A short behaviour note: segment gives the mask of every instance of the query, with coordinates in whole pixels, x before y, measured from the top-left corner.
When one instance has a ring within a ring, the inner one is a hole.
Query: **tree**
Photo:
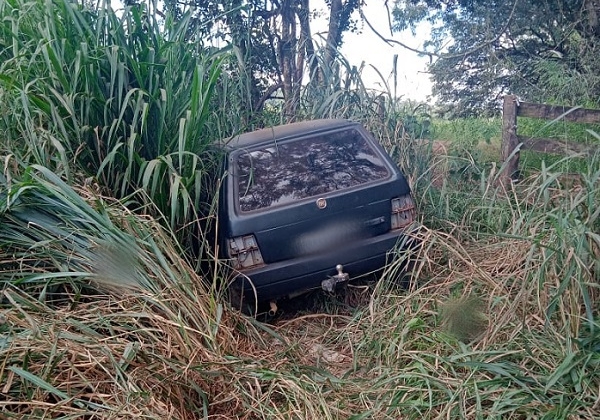
[[[363,0],[327,0],[329,19],[329,27],[323,59],[319,62],[316,58],[317,50],[312,38],[311,27],[311,18],[314,14],[310,7],[310,0],[189,0],[185,2],[178,0],[165,0],[165,7],[177,11],[193,7],[195,19],[194,28],[208,44],[218,38],[231,43],[238,57],[237,68],[231,70],[240,74],[240,79],[246,81],[250,99],[247,108],[253,112],[259,111],[267,99],[280,91],[284,100],[283,110],[287,120],[291,121],[295,118],[300,98],[300,89],[305,77],[306,68],[310,68],[309,78],[313,79],[318,78],[324,68],[331,69],[336,53],[342,42],[343,33],[353,27],[353,13],[360,8]]]
[[[395,30],[414,28],[419,22],[428,21],[432,26],[430,39],[425,43],[425,53],[430,55],[432,61],[429,67],[434,85],[434,92],[442,103],[451,104],[455,115],[478,115],[493,112],[498,106],[500,97],[507,93],[514,93],[527,100],[546,101],[579,104],[583,101],[597,103],[600,96],[600,76],[597,71],[600,60],[600,0],[543,0],[535,2],[520,0],[505,1],[489,0],[395,0],[392,14]]]

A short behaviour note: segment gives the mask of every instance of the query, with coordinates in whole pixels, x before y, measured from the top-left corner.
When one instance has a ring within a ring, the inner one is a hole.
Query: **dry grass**
[[[3,296],[13,304],[2,311],[4,336],[11,338],[2,347],[2,414],[14,417],[54,418],[60,414],[91,418],[375,418],[380,419],[452,416],[474,417],[478,414],[501,415],[497,402],[507,403],[514,416],[547,413],[564,394],[570,378],[560,378],[547,390],[548,381],[564,362],[564,355],[577,350],[575,344],[567,342],[560,324],[548,324],[542,303],[551,299],[549,290],[538,290],[526,281],[526,270],[537,270],[539,266],[529,264],[531,244],[521,240],[478,242],[461,246],[446,235],[427,230],[418,278],[428,280],[407,292],[383,282],[351,316],[315,313],[277,323],[271,328],[217,306],[220,316],[199,308],[211,307],[204,288],[198,286],[194,303],[174,289],[166,289],[156,296],[100,295],[76,305],[51,308],[34,301],[17,289],[7,288]],[[452,337],[442,314],[442,305],[465,296],[479,296],[482,314],[472,314],[462,321],[468,323],[483,315],[486,327],[474,340],[464,344]],[[600,413],[597,402],[598,373],[581,364],[579,403],[569,411],[576,418],[593,418]],[[196,313],[191,304],[199,305]]]
[[[91,238],[94,231],[83,223],[89,202],[113,219],[124,236],[116,236],[135,252],[138,269],[149,281],[121,288],[98,277],[98,265],[87,260],[84,248],[65,248],[61,241],[47,242],[44,254],[41,246],[1,251],[4,259],[13,251],[23,276],[31,269],[50,274],[68,262],[79,270],[91,270],[77,283],[64,282],[58,299],[41,298],[40,289],[4,283],[0,320],[0,415],[5,418],[294,419],[503,418],[597,418],[600,414],[600,361],[597,330],[589,326],[589,310],[597,320],[599,306],[595,271],[586,262],[587,239],[574,234],[572,218],[586,209],[591,184],[585,180],[578,189],[552,194],[539,193],[540,184],[548,184],[543,176],[504,209],[480,205],[457,223],[438,229],[419,229],[422,245],[413,265],[414,284],[406,291],[394,282],[403,254],[384,272],[382,281],[368,289],[350,289],[344,308],[321,298],[328,309],[264,324],[229,309],[217,294],[193,270],[165,231],[152,221],[133,215],[115,203],[108,206],[92,192],[69,197],[80,212],[73,237]],[[511,230],[495,235],[469,232],[477,223],[478,211],[490,217],[514,216]],[[47,184],[39,177],[44,193],[38,199],[63,196],[58,184]],[[95,278],[95,295],[75,286],[88,283]],[[106,220],[98,231],[113,235],[114,226]],[[27,202],[33,183],[19,197]],[[54,256],[40,266],[35,260]]]
[[[225,355],[236,354],[256,346],[261,340],[251,340],[252,334],[237,335],[235,324],[239,319],[236,313],[220,318],[220,305],[214,305],[206,287],[196,277],[196,285],[186,285],[186,294],[178,287],[166,287],[156,295],[137,290],[116,290],[106,295],[80,296],[58,306],[42,304],[16,288],[8,287],[4,290],[3,332],[7,338],[1,349],[3,362],[0,367],[1,389],[4,398],[0,405],[2,414],[15,418],[54,418],[60,414],[71,414],[93,418],[197,418],[209,412],[209,400],[214,410],[229,397],[227,366]],[[194,300],[188,293],[191,289],[194,293]]]

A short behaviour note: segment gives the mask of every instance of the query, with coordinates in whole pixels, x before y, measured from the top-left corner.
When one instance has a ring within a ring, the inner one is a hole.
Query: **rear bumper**
[[[389,252],[402,242],[405,233],[401,231],[395,231],[342,247],[327,253],[321,253],[265,265],[255,269],[245,270],[238,275],[233,284],[243,289],[247,299],[253,299],[255,292],[259,301],[271,300],[299,292],[321,287],[321,282],[337,273],[335,266],[342,263],[344,272],[349,274],[351,280],[382,268],[385,266]]]

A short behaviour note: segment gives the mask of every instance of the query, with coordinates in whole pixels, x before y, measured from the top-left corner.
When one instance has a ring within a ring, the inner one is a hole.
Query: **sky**
[[[341,50],[342,55],[353,65],[359,66],[364,61],[366,65],[363,74],[363,80],[368,87],[376,89],[384,89],[381,78],[370,65],[376,67],[387,80],[391,89],[393,85],[392,74],[394,53],[398,55],[398,62],[397,95],[407,99],[419,101],[427,101],[427,97],[431,94],[431,83],[425,69],[430,58],[421,56],[398,45],[391,46],[384,42],[365,24],[359,24],[360,33],[345,33]],[[387,38],[391,38],[417,49],[421,47],[428,33],[428,28],[424,25],[418,28],[415,37],[409,30],[391,35],[388,22],[387,10],[384,6],[384,0],[365,0],[364,14],[371,24],[379,33]],[[327,31],[327,19],[311,22],[313,32]],[[324,0],[314,0],[311,4],[311,8],[325,10]]]

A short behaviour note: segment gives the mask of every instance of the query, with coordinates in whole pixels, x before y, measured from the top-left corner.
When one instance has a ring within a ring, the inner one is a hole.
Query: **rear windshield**
[[[240,211],[247,212],[287,204],[300,200],[354,187],[389,177],[389,170],[379,153],[371,147],[361,133],[353,129],[277,144],[260,149],[251,150],[237,155],[236,170]]]

